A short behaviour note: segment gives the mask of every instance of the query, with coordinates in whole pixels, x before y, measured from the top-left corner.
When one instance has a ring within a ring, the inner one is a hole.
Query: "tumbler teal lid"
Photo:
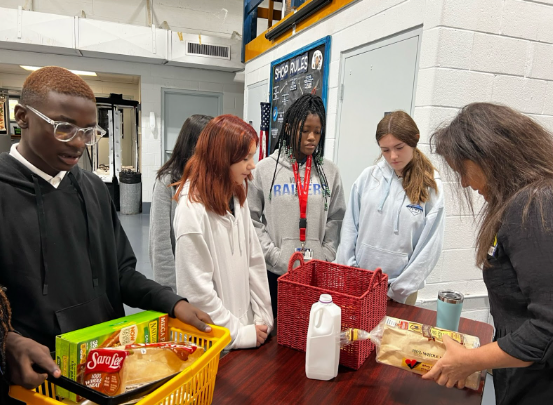
[[[458,304],[463,303],[464,299],[464,295],[462,293],[451,290],[443,290],[438,292],[438,299],[444,302],[452,304]]]

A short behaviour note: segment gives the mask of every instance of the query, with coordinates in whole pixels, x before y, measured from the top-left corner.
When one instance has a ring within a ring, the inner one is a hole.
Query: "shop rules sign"
[[[271,153],[274,151],[278,135],[283,122],[284,113],[298,98],[307,93],[315,94],[321,97],[326,108],[327,102],[328,74],[328,68],[330,56],[331,37],[327,36],[292,53],[271,63],[271,88],[270,149]]]

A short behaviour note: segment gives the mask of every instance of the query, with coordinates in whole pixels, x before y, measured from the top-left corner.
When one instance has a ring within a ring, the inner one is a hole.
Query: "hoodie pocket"
[[[61,333],[65,333],[115,319],[116,315],[109,300],[106,295],[102,295],[87,302],[56,311],[56,317],[60,327]]]
[[[288,266],[290,258],[297,248],[301,247],[301,241],[297,238],[283,238],[281,246],[281,253],[277,265],[273,268],[275,273],[280,274],[285,274],[288,270]],[[321,242],[317,239],[313,238],[307,238],[305,242],[305,249],[311,249],[313,255],[313,259],[321,260],[325,260],[322,250]]]
[[[395,278],[401,273],[408,263],[408,254],[401,252],[395,252],[375,247],[361,242],[361,247],[358,256],[358,263],[361,268],[370,270],[374,270],[379,267],[391,278]]]

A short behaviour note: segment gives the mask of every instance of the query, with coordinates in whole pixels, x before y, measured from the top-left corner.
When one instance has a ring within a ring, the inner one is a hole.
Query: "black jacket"
[[[121,226],[107,188],[95,174],[74,167],[65,177],[57,189],[4,152],[0,157],[0,285],[4,285],[12,307],[12,325],[20,333],[54,349],[56,335],[120,317],[125,315],[123,303],[133,307],[155,310],[171,314],[176,303],[183,298],[174,294],[170,288],[161,286],[135,270],[136,259],[125,233]]]
[[[523,213],[529,194],[524,192],[512,202],[507,209],[497,236],[498,243],[493,256],[489,257],[491,268],[484,269],[483,276],[489,293],[490,307],[496,329],[495,339],[502,350],[515,358],[535,363],[527,368],[514,368],[494,370],[493,376],[497,404],[506,405],[533,405],[553,403],[553,201],[542,201],[542,207],[547,219],[545,228],[542,224],[539,205],[535,202],[530,205],[527,218],[523,221]]]

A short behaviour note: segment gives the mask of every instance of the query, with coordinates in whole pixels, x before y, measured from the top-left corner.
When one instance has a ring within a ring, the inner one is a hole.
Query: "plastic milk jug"
[[[341,308],[332,302],[332,296],[327,294],[322,294],[318,302],[314,304],[311,308],[307,338],[306,355],[306,374],[308,378],[320,380],[329,380],[337,376],[339,363],[340,351],[341,313]]]

